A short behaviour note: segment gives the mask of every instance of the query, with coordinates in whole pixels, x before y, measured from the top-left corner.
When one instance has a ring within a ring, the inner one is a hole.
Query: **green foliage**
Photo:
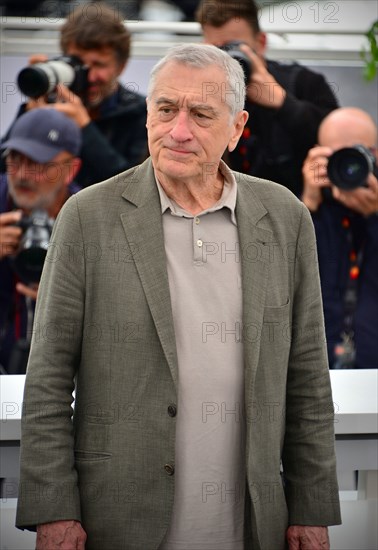
[[[364,78],[369,81],[373,80],[377,76],[378,58],[378,47],[377,43],[378,27],[378,20],[376,20],[368,31],[365,35],[368,40],[370,48],[371,49],[367,51],[364,47],[362,53],[361,51],[361,56],[365,63],[364,72]]]

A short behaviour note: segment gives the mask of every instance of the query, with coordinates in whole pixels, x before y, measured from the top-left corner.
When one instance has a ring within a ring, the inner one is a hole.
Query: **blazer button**
[[[170,417],[175,417],[177,413],[177,409],[176,405],[172,404],[170,405],[169,405],[167,410]]]
[[[169,476],[172,476],[174,473],[174,469],[175,471],[174,465],[170,464],[165,464],[164,468],[166,472]]]

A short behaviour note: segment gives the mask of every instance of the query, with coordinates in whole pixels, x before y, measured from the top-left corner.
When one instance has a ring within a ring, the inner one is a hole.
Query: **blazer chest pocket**
[[[291,302],[288,297],[287,300],[283,305],[277,306],[265,306],[263,316],[262,338],[262,342],[266,344],[267,351],[271,352],[275,349],[278,351],[284,351],[285,348],[289,349],[291,340]]]
[[[263,317],[264,321],[270,322],[286,320],[290,320],[291,302],[288,296],[285,302],[281,305],[268,305],[264,307],[264,312]]]

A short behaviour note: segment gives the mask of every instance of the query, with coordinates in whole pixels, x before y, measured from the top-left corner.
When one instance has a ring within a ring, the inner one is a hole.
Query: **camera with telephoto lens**
[[[228,53],[230,56],[238,61],[242,68],[245,76],[245,83],[248,84],[253,71],[253,67],[251,62],[248,56],[244,52],[240,50],[240,46],[244,43],[240,41],[230,41],[220,46],[220,49]]]
[[[17,252],[12,258],[12,265],[15,272],[22,281],[27,284],[34,283],[38,283],[40,279],[54,223],[54,219],[50,218],[45,210],[37,209],[32,211],[30,215],[22,217],[16,225],[22,228],[23,232]]]
[[[368,174],[372,173],[378,178],[378,169],[374,155],[370,150],[362,145],[357,145],[350,147],[342,148],[334,152],[328,159],[327,172],[328,177],[331,182],[338,187],[345,190],[352,190],[366,185]]]
[[[17,83],[20,90],[26,97],[37,98],[52,93],[58,84],[64,84],[74,93],[84,99],[85,94],[88,84],[88,68],[77,56],[61,56],[44,62],[31,65],[21,70],[17,78]]]

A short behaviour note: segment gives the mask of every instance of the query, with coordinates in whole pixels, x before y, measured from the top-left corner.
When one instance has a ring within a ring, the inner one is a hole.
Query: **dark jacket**
[[[338,107],[338,103],[331,89],[322,75],[314,72],[305,67],[298,64],[287,65],[272,61],[267,61],[267,68],[276,80],[287,92],[285,100],[281,108],[277,110],[258,105],[247,100],[245,108],[249,113],[249,119],[237,147],[234,152],[230,154],[230,164],[234,170],[275,181],[287,187],[299,197],[302,186],[302,165],[309,149],[317,143],[317,132],[321,121],[330,111]]]
[[[356,256],[360,274],[355,282],[357,299],[356,306],[351,308],[356,357],[354,368],[378,368],[378,215],[365,217],[345,207],[334,199],[328,199],[322,203],[317,212],[312,214],[316,234],[324,311],[327,342],[330,367],[336,367],[334,352],[335,347],[342,342],[342,333],[345,328],[344,316],[345,300],[345,293],[350,287],[348,281],[351,265],[350,258],[352,253]]]
[[[104,180],[137,164],[147,156],[146,109],[145,98],[141,95],[129,90],[120,85],[117,92],[102,102],[98,119],[92,121],[82,129],[83,146],[80,155],[82,166],[76,180],[80,187],[86,187],[94,183]],[[21,104],[16,119],[25,112],[26,104]],[[7,140],[10,130],[9,129],[2,141]],[[1,171],[5,173],[5,164],[1,164]]]

